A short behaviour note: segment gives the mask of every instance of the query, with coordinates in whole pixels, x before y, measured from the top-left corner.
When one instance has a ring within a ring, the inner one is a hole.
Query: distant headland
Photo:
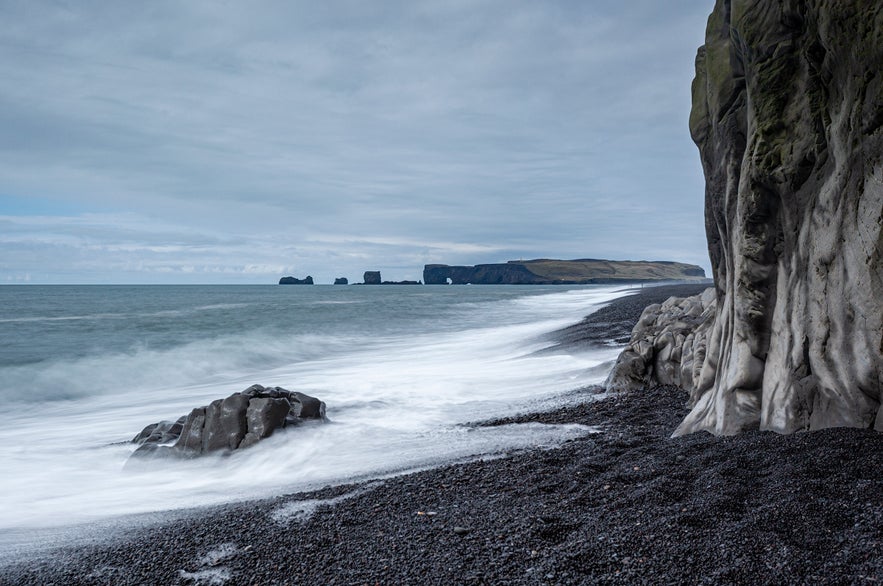
[[[426,264],[423,271],[423,281],[382,281],[380,271],[365,271],[362,284],[368,285],[471,284],[511,284],[515,285],[584,284],[608,284],[662,281],[692,281],[706,279],[704,270],[696,265],[667,261],[616,261],[597,259],[558,260],[553,259],[535,259],[469,266],[455,266],[440,264]],[[279,284],[314,284],[311,275],[303,279],[288,276],[280,279]],[[333,284],[348,284],[347,278],[337,278]]]
[[[534,259],[470,266],[426,265],[423,274],[425,284],[535,284],[539,285],[560,284],[609,284],[634,282],[705,279],[705,273],[700,266],[668,261],[615,261],[596,259],[559,260],[553,259]]]

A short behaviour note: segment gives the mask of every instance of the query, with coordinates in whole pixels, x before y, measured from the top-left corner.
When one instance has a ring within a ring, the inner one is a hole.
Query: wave
[[[462,426],[466,422],[535,410],[573,400],[572,390],[602,380],[618,350],[607,348],[576,354],[537,353],[545,344],[543,334],[570,323],[622,293],[601,289],[580,289],[470,304],[459,303],[444,313],[445,326],[410,332],[410,322],[376,336],[368,327],[350,335],[270,332],[263,328],[191,342],[165,351],[141,347],[128,351],[0,369],[0,398],[10,406],[0,431],[0,456],[8,482],[0,498],[0,530],[70,524],[128,514],[194,506],[279,493],[432,465],[457,459],[527,447],[550,446],[592,431],[581,426],[504,426],[477,429]],[[133,447],[126,442],[149,423],[178,417],[193,408],[253,384],[278,385],[324,399],[332,425],[308,426],[272,436],[260,445],[227,458],[175,463],[156,472],[120,472]]]
[[[80,315],[58,316],[29,316],[9,318],[0,318],[0,323],[28,323],[78,321],[123,320],[138,318],[165,317],[182,317],[202,312],[242,308],[251,305],[247,303],[226,303],[224,304],[213,304],[183,309],[165,310],[146,312],[134,312],[100,313]]]

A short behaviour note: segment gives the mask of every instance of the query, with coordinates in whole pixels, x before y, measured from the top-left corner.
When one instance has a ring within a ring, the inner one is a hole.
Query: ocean
[[[538,352],[551,345],[546,334],[573,323],[625,292],[616,286],[33,286],[0,286],[0,396],[5,407],[0,433],[0,461],[4,470],[0,500],[0,534],[9,535],[316,488],[535,446],[552,446],[594,430],[582,426],[530,424],[475,428],[464,423],[554,406],[572,400],[573,390],[602,381],[619,349],[599,348],[573,353]],[[286,429],[253,447],[229,456],[170,462],[146,469],[123,469],[135,446],[128,441],[147,424],[178,416],[256,383],[304,392],[326,401],[330,423]]]

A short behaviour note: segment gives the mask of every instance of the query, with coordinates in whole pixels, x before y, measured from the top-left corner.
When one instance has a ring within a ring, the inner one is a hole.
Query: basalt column
[[[706,179],[706,227],[717,296],[716,316],[699,382],[697,402],[676,433],[705,430],[724,435],[758,427],[783,432],[839,426],[883,428],[883,412],[880,408],[883,376],[883,278],[881,272],[883,209],[883,4],[865,0],[718,0],[708,23],[706,42],[697,55],[690,129],[699,148]]]

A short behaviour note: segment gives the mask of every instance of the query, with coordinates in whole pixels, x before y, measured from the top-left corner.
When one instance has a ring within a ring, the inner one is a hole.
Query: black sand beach
[[[531,450],[377,481],[202,510],[96,545],[63,549],[0,570],[1,584],[607,584],[863,584],[883,581],[883,435],[868,430],[838,429],[784,436],[756,431],[725,439],[699,434],[673,439],[668,437],[686,412],[684,391],[660,387],[597,401],[598,389],[582,389],[585,402],[558,410],[478,424],[493,425],[518,422],[575,423],[600,427],[602,431],[549,450]],[[645,305],[690,290],[654,288],[619,301],[561,335],[561,344],[595,342],[616,336],[624,323],[634,324]],[[312,499],[338,499],[313,506],[292,504]]]

